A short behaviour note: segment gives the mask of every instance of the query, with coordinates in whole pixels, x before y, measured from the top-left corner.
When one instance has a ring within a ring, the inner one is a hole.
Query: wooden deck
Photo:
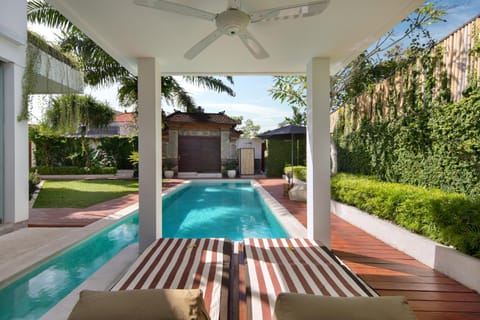
[[[475,319],[480,320],[480,295],[438,272],[434,271],[411,257],[389,246],[336,216],[331,215],[331,231],[332,249],[347,265],[381,295],[403,295],[407,297],[419,320],[470,320]],[[297,218],[306,227],[306,203],[291,201],[283,195],[283,179],[261,179],[257,181]],[[240,300],[244,299],[245,289],[244,265],[240,261],[239,268],[239,285]],[[61,214],[44,215],[43,225],[62,225]],[[98,219],[103,216],[97,212],[95,217],[91,208],[76,213],[75,217],[79,219],[87,212],[89,224],[92,219]],[[245,319],[246,306],[241,304],[236,312],[240,314],[240,319]],[[167,188],[179,183],[180,179],[163,186]]]
[[[334,253],[381,295],[402,295],[407,297],[411,306],[419,320],[461,320],[480,319],[480,295],[442,274],[433,270],[409,256],[395,249],[334,215],[331,215],[331,242]],[[305,203],[294,202],[283,196],[283,180],[272,179],[258,180],[265,189],[269,192],[297,218],[306,227],[306,207]]]

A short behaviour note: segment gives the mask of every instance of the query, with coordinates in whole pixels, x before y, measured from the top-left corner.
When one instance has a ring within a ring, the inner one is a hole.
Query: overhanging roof
[[[163,74],[304,74],[309,60],[313,57],[329,58],[331,62],[330,74],[334,74],[365,49],[419,6],[424,0],[331,0],[326,10],[320,15],[307,18],[254,23],[248,26],[248,30],[253,34],[270,54],[269,58],[262,60],[255,60],[237,37],[222,36],[193,60],[187,60],[183,56],[187,50],[215,29],[215,22],[193,18],[135,5],[132,0],[47,0],[131,72],[137,73],[137,57],[157,57]],[[241,9],[251,12],[292,4],[306,3],[306,0],[243,0]],[[228,0],[169,0],[207,11],[217,13],[225,11]]]
[[[286,126],[264,132],[258,135],[258,137],[266,139],[274,137],[279,137],[295,135],[306,135],[306,128],[305,126],[297,125],[288,125]]]

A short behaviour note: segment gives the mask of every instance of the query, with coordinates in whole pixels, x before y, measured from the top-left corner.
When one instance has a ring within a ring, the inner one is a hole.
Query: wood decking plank
[[[480,308],[480,302],[468,302],[446,301],[428,301],[410,300],[409,303],[411,307],[415,310],[420,311],[449,312],[454,310],[457,312],[479,312]]]
[[[391,247],[356,227],[334,215],[331,215],[331,247],[335,254],[354,272],[358,274],[381,295],[397,295],[406,296],[419,320],[480,320],[480,295],[442,274],[417,261],[413,258]],[[284,180],[260,179],[260,183],[306,227],[306,207],[305,203],[294,202],[283,196],[282,187]]]
[[[480,313],[446,312],[430,312],[416,311],[415,313],[417,317],[417,320],[479,320],[480,318]]]
[[[381,289],[376,292],[383,296],[406,296],[410,300],[440,301],[444,302],[453,301],[460,302],[458,301],[469,302],[480,302],[480,295],[472,292],[470,293],[443,292],[425,291],[421,291],[403,290],[405,291],[386,289]]]

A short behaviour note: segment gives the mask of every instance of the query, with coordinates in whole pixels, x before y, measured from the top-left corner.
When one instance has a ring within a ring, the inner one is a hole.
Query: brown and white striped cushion
[[[252,319],[271,319],[276,298],[280,292],[302,293],[329,296],[349,297],[356,296],[376,296],[378,295],[360,279],[339,263],[326,248],[321,247],[313,241],[308,239],[247,239],[244,241],[249,280],[248,300],[251,308],[249,312]]]
[[[163,238],[156,241],[142,253],[130,269],[112,289],[113,290],[149,289],[160,288],[185,289],[201,289],[207,310],[210,315],[211,319],[220,319],[220,302],[222,290],[222,279],[227,276],[224,271],[224,239],[179,239]]]

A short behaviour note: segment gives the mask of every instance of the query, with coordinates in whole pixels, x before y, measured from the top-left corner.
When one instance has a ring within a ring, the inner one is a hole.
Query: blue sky
[[[225,94],[219,94],[202,89],[182,82],[187,91],[191,93],[197,104],[203,107],[206,112],[215,112],[226,111],[227,114],[233,116],[242,116],[246,119],[252,119],[254,123],[261,126],[261,131],[273,129],[278,127],[278,123],[282,122],[284,118],[291,115],[291,109],[288,105],[279,103],[271,98],[268,92],[272,84],[272,77],[268,76],[235,76],[233,88],[236,93],[236,97],[231,97]],[[480,13],[480,0],[437,0],[428,2],[435,2],[448,13],[444,17],[448,22],[431,25],[429,29],[433,38],[437,40],[440,40]],[[110,87],[110,88],[98,89],[87,88],[85,92],[91,94],[102,101],[106,101],[114,108],[118,110],[124,110],[124,108],[120,107],[116,98],[116,87]],[[162,107],[169,113],[173,111],[173,107],[163,103]],[[42,34],[48,33],[48,31],[37,29]]]

